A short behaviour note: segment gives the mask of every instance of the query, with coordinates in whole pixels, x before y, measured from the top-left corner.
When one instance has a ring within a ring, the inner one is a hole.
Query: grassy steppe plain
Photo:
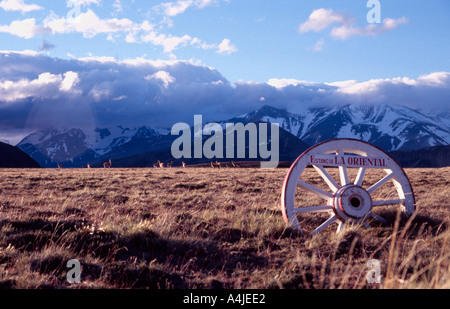
[[[344,233],[336,234],[334,225],[315,236],[301,235],[284,224],[280,209],[280,192],[287,169],[268,170],[235,168],[221,169],[202,168],[142,169],[114,169],[0,169],[0,288],[196,288],[258,289],[263,288],[314,288],[319,289],[344,288],[450,288],[450,232],[448,228],[450,217],[450,168],[434,169],[406,169],[416,195],[417,213],[409,219],[397,215],[396,207],[387,207],[377,212],[389,220],[386,225],[373,221],[369,230],[359,226],[350,227]],[[72,285],[67,282],[67,260],[78,259],[81,264],[81,283]],[[380,261],[381,283],[369,284],[365,278],[369,270],[367,263],[371,258]],[[302,217],[301,225],[306,231],[315,229],[322,219],[318,214]],[[301,176],[320,187],[320,178],[311,168]],[[313,201],[299,195],[298,202],[312,207]],[[367,182],[380,180],[374,175],[367,178]]]

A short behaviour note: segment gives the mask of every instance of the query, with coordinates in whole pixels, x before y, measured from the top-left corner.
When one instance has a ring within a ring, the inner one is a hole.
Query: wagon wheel
[[[404,171],[395,160],[382,150],[368,143],[352,139],[334,139],[317,144],[306,151],[293,163],[285,179],[282,190],[281,202],[283,217],[286,223],[290,224],[301,232],[299,218],[308,214],[312,214],[318,217],[324,214],[329,214],[328,219],[320,220],[319,226],[310,234],[316,234],[333,223],[338,223],[337,231],[341,230],[346,224],[355,223],[367,224],[368,218],[374,218],[382,222],[386,222],[386,220],[372,211],[375,209],[390,206],[398,206],[409,218],[415,210],[415,200],[411,185]],[[315,174],[323,184],[322,189],[317,183],[302,179],[302,176],[308,167],[314,167]],[[365,178],[369,172],[376,172],[381,170],[382,176],[374,183]],[[311,195],[312,199],[322,201],[310,206],[298,205],[306,202],[305,195]],[[381,189],[388,192],[389,197],[379,198],[376,193]],[[353,182],[349,176],[351,170],[357,173]],[[335,172],[338,183],[328,171]],[[394,185],[387,185],[390,181]]]

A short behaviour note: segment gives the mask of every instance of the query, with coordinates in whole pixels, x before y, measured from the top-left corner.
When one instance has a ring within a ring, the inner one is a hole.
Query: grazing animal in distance
[[[60,169],[64,168],[62,167],[64,166],[58,163],[57,164],[58,168]]]
[[[182,167],[185,168],[186,168],[186,163],[184,162],[182,162]]]
[[[233,167],[238,168],[239,168],[239,165],[232,161],[231,162]]]
[[[92,168],[91,167],[90,163],[88,163],[87,166],[88,169]]]
[[[158,163],[154,163],[153,166],[153,168],[158,168]]]
[[[164,168],[164,163],[163,163],[158,160],[158,164],[160,168]]]
[[[102,165],[104,165],[104,168],[111,168],[112,163],[110,158],[109,162],[106,162]]]
[[[169,168],[172,168],[173,162],[173,161],[167,164],[168,169]]]

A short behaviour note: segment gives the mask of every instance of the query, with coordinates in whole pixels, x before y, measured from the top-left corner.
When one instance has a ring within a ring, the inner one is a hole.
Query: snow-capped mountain
[[[17,146],[19,148],[28,154],[38,162],[42,167],[54,167],[59,162],[65,162],[81,156],[95,157],[95,153],[89,150],[89,145],[87,141],[87,137],[81,129],[46,129],[33,133],[22,140]]]
[[[281,129],[280,138],[280,151],[284,156],[284,160],[291,160],[308,147],[322,141],[337,138],[355,138],[369,142],[389,152],[398,150],[407,151],[450,144],[450,131],[448,120],[429,116],[403,106],[382,104],[377,106],[359,105],[351,105],[331,107],[311,108],[300,114],[295,114],[269,106],[265,106],[254,112],[225,121],[219,121],[219,123],[238,123],[261,122],[278,123]],[[69,129],[49,129],[36,132],[23,139],[17,146],[33,158],[43,167],[56,167],[56,162],[71,167],[84,166],[88,163],[99,163],[111,159],[120,159],[152,153],[156,153],[158,157],[169,159],[172,142],[178,137],[167,133],[159,132],[149,127],[130,128],[116,126],[108,128],[98,128],[90,130],[73,128]],[[151,164],[149,160],[158,159],[151,156],[139,164]]]
[[[435,146],[450,144],[450,129],[445,120],[424,115],[412,109],[403,106],[382,104],[377,106],[356,105],[316,108],[312,108],[301,114],[294,114],[268,106],[265,106],[259,110],[237,118],[233,121],[255,122],[260,121],[275,123],[279,123],[282,128],[288,131],[310,145],[323,141],[335,138],[354,138],[369,142],[387,151],[402,150],[412,150]]]
[[[41,166],[48,167],[55,167],[57,163],[63,163],[67,166],[77,166],[84,165],[89,162],[98,162],[106,158],[116,158],[125,155],[132,155],[146,152],[152,149],[153,143],[158,140],[160,134],[151,128],[145,126],[137,128],[125,128],[121,126],[107,128],[97,128],[91,131],[84,129],[75,128],[65,129],[49,129],[36,132],[23,139],[17,146],[36,160]]]

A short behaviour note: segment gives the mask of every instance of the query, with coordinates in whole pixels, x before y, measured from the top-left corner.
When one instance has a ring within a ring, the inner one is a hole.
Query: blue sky
[[[144,125],[169,128],[176,122],[192,121],[194,114],[202,114],[206,120],[223,120],[254,111],[265,104],[295,113],[317,105],[356,104],[399,104],[430,114],[446,117],[448,123],[450,90],[450,0],[371,0],[380,4],[380,23],[369,23],[367,16],[372,9],[366,0],[279,0],[161,0],[0,0],[0,140],[16,142],[30,132],[54,126],[88,127],[93,128],[115,125]]]
[[[404,0],[386,1],[380,0],[382,20],[392,20],[394,26],[384,31],[380,30],[384,24],[374,24],[379,30],[365,31],[369,25],[366,16],[370,9],[365,0],[319,1],[213,0],[149,1],[145,0],[0,0],[0,50],[38,50],[47,55],[64,59],[90,57],[113,57],[120,60],[141,57],[148,59],[185,59],[215,68],[233,83],[239,80],[265,82],[272,78],[285,78],[318,82],[331,82],[347,80],[367,81],[371,79],[405,77],[414,78],[437,71],[450,71],[450,34],[450,2],[445,0],[419,1]],[[301,27],[319,8],[329,13],[317,23],[326,21],[326,17],[340,20],[320,30],[300,31]],[[67,22],[68,14],[77,17],[77,3],[85,24],[94,21],[100,25],[93,29],[86,25],[71,27]],[[333,35],[333,29],[344,25],[355,33],[345,37]]]

